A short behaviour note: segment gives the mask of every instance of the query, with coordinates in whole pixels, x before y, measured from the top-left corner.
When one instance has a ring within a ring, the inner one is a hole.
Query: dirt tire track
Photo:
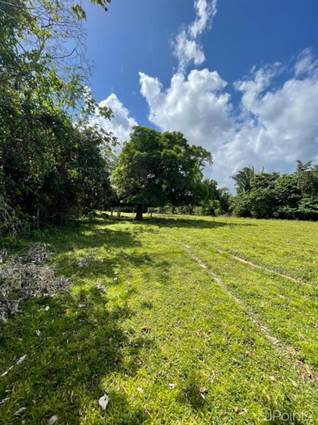
[[[262,323],[253,312],[248,309],[242,300],[232,293],[227,286],[217,274],[210,270],[208,266],[202,261],[202,259],[193,254],[190,247],[186,245],[190,258],[194,261],[211,276],[216,283],[243,311],[249,319],[256,327],[266,340],[270,342],[273,347],[278,354],[284,357],[288,357],[292,361],[302,380],[309,381],[313,383],[318,383],[318,374],[306,362],[298,360],[297,357],[299,352],[292,346],[285,344],[279,339],[271,334],[267,326]]]
[[[213,245],[212,248],[220,254],[226,255],[236,260],[237,261],[250,266],[257,269],[276,275],[289,280],[295,283],[303,285],[312,287],[313,288],[318,288],[314,284],[298,279],[283,273],[281,273],[273,269],[269,268],[266,267],[240,257],[231,253],[231,252],[218,248]]]

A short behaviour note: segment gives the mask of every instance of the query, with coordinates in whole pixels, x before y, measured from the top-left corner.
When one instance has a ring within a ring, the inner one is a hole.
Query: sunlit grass
[[[71,278],[72,286],[69,293],[52,299],[24,303],[22,312],[1,326],[0,349],[0,374],[14,364],[22,355],[27,354],[26,360],[0,379],[0,400],[10,397],[0,408],[0,422],[4,424],[42,424],[56,414],[61,424],[222,424],[266,424],[266,412],[276,410],[305,424],[316,423],[318,417],[317,384],[302,377],[297,367],[297,361],[307,362],[318,373],[317,297],[315,286],[318,274],[313,253],[317,252],[318,223],[306,223],[217,218],[179,217],[155,217],[138,224],[124,217],[120,220],[101,219],[36,234],[33,239],[50,243],[55,254],[52,262],[59,273]],[[189,249],[202,259],[212,271],[221,277],[227,289],[235,294],[268,328],[273,335],[297,350],[297,358],[286,357],[269,342],[240,307],[189,255]],[[214,245],[243,256],[267,267],[276,268],[311,282],[313,286],[301,286],[267,272],[251,268],[215,251]],[[106,391],[111,399],[105,413],[99,407],[98,400]],[[30,242],[21,240],[15,249],[22,249]],[[13,415],[21,407],[27,408],[19,418]]]

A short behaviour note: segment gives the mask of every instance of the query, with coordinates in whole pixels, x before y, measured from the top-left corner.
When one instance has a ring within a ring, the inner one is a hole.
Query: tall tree
[[[255,172],[254,167],[245,167],[236,174],[233,177],[236,187],[238,193],[245,193],[250,191],[252,187],[252,180],[255,175]]]
[[[95,111],[97,104],[85,93],[86,71],[83,65],[83,42],[81,21],[85,18],[85,12],[75,0],[0,0],[0,197],[0,221],[8,222],[8,216],[39,221],[67,213],[75,206],[86,210],[88,205],[92,206],[92,195],[95,189],[99,193],[102,185],[107,192],[109,188],[108,172],[105,172],[106,163],[97,144],[110,145],[111,135],[94,134],[86,132],[82,123],[74,126],[74,116],[80,117],[83,111],[89,114]],[[105,0],[91,1],[104,7],[109,3]],[[79,189],[80,182],[87,192],[85,196]],[[111,115],[109,110],[102,111],[108,119]],[[101,184],[101,175],[106,178],[105,184]],[[89,164],[89,169],[84,170],[83,163]]]
[[[251,181],[251,187],[249,191],[239,191],[232,204],[233,212],[238,215],[245,216],[252,216],[258,218],[271,218],[269,217],[295,219],[293,218],[314,220],[318,219],[318,170],[316,165],[313,165],[311,161],[305,163],[297,161],[295,173],[280,175],[278,172],[268,173],[263,172],[255,174]]]
[[[206,178],[203,182],[207,189],[207,193],[206,197],[202,202],[203,212],[206,214],[212,215],[214,216],[228,213],[230,205],[231,196],[227,188],[219,188],[217,183],[215,180]]]
[[[189,204],[196,204],[204,195],[206,190],[202,180],[202,168],[207,161],[211,161],[211,154],[201,147],[190,146],[182,134],[177,132],[168,132],[160,133],[152,129],[141,127],[135,127],[131,135],[130,141],[125,144],[119,157],[117,165],[113,175],[113,180],[119,197],[123,203],[135,206],[136,210],[136,219],[141,220],[145,207],[152,207],[163,206],[168,203],[175,206]]]

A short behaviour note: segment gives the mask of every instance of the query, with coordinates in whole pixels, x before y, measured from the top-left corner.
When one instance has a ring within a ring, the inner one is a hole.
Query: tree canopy
[[[230,212],[243,216],[318,219],[318,166],[310,162],[297,161],[295,173],[289,174],[257,172],[253,167],[245,167],[233,176],[238,194],[233,198],[225,188],[219,188],[215,180],[203,178],[202,171],[205,163],[211,162],[211,154],[202,147],[190,145],[182,133],[176,132],[162,132],[138,126],[133,129],[130,139],[123,147],[111,176],[115,157],[111,151],[116,139],[101,128],[91,125],[91,115],[97,113],[110,120],[113,113],[106,107],[99,107],[86,87],[89,68],[85,59],[85,39],[82,23],[86,17],[85,10],[77,0],[0,0],[0,231],[7,230],[16,231],[24,227],[62,221],[67,218],[120,204],[135,209],[139,220],[147,207],[182,207],[191,212],[198,205],[204,214],[218,215]],[[110,0],[90,0],[95,4],[107,9]]]
[[[0,0],[0,201],[0,230],[10,229],[15,231],[26,223],[30,225],[62,220],[66,216],[83,213],[98,207],[105,207],[111,190],[107,157],[113,140],[111,135],[85,124],[89,115],[97,110],[98,106],[85,89],[87,73],[83,51],[83,42],[81,21],[85,16],[80,5],[73,1],[43,0],[30,1],[24,0],[6,1]],[[105,108],[99,111],[106,119],[111,117],[111,111]],[[108,1],[93,1],[106,8]]]
[[[251,190],[252,184],[252,180],[255,175],[255,171],[253,167],[244,167],[243,169],[236,173],[233,177],[235,184],[237,192],[240,193],[248,192]]]
[[[234,213],[240,216],[250,216],[258,218],[272,218],[303,219],[318,220],[318,166],[314,165],[310,162],[305,163],[297,161],[295,172],[290,174],[281,174],[276,172],[270,173],[261,172],[253,174],[249,181],[249,185],[244,185],[244,191],[239,177],[246,174],[246,168],[233,177],[237,183],[237,195],[233,200],[232,208]],[[251,175],[250,170],[248,175]]]
[[[124,145],[119,157],[117,165],[113,175],[113,180],[121,203],[136,206],[136,219],[141,219],[145,207],[155,207],[170,204],[176,206],[186,204],[196,205],[205,194],[206,188],[202,181],[202,169],[205,163],[211,161],[211,154],[202,147],[190,146],[184,136],[178,132],[165,132],[161,133],[155,130],[137,126],[133,131],[129,141]]]

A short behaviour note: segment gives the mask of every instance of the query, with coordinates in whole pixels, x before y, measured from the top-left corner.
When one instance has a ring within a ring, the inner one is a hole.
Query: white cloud
[[[188,63],[192,62],[196,65],[201,65],[205,60],[205,56],[201,46],[194,39],[188,38],[186,31],[182,30],[177,36],[175,46],[175,54],[179,61],[179,68],[184,70]]]
[[[217,13],[217,1],[215,0],[210,1],[206,0],[195,0],[194,7],[195,7],[196,15],[195,21],[193,23],[190,27],[190,32],[193,38],[195,38],[202,34],[202,33],[208,26],[210,22]]]
[[[232,122],[230,118],[230,112],[231,106],[229,102],[229,95],[223,91],[227,83],[222,80],[217,72],[205,69],[201,70],[192,70],[186,79],[182,73],[175,74],[172,78],[170,87],[165,92],[162,86],[158,79],[150,77],[140,72],[141,92],[148,102],[150,112],[149,119],[160,128],[166,130],[176,130],[181,131],[191,140],[198,144],[205,146],[210,145],[212,139],[222,139],[222,134],[226,133],[232,126]]]
[[[223,184],[232,185],[230,177],[234,172],[246,165],[252,165],[269,170],[289,171],[294,168],[294,164],[297,159],[318,161],[318,63],[308,50],[298,57],[293,69],[293,73],[282,82],[284,67],[278,63],[258,69],[253,69],[248,77],[235,83],[234,87],[241,93],[240,114],[235,114],[227,84],[216,71],[204,70],[192,70],[186,78],[180,71],[172,77],[170,86],[165,90],[158,79],[140,73],[141,94],[146,98],[149,107],[149,119],[163,130],[175,130],[183,132],[191,143],[203,146],[212,152],[214,157],[214,165],[209,172]]]
[[[113,112],[113,116],[111,120],[108,120],[102,117],[97,114],[92,118],[91,123],[98,125],[107,131],[113,133],[118,139],[121,144],[125,141],[129,139],[130,132],[135,125],[137,125],[137,121],[130,115],[129,111],[121,102],[116,95],[113,93],[103,100],[98,105],[102,107],[106,106],[110,108]]]
[[[296,77],[297,76],[301,76],[304,74],[313,73],[317,73],[318,67],[318,60],[314,58],[313,54],[309,48],[307,48],[300,54],[294,68]]]
[[[196,15],[194,22],[184,29],[179,32],[174,43],[174,55],[178,58],[179,66],[179,71],[184,71],[189,64],[193,63],[196,65],[201,65],[205,60],[205,56],[201,45],[198,40],[199,36],[212,24],[212,21],[217,12],[217,0],[194,0],[194,6]]]
[[[254,107],[259,97],[260,96],[270,87],[272,82],[274,78],[280,74],[284,69],[280,63],[276,63],[272,65],[267,65],[257,70],[254,66],[252,69],[249,79],[241,80],[234,83],[234,87],[242,93],[242,105],[247,112]]]
[[[180,31],[176,38],[175,53],[179,60],[179,69],[172,77],[169,87],[165,88],[157,78],[139,72],[140,90],[149,107],[149,120],[162,130],[181,131],[192,144],[200,145],[212,152],[214,159],[212,168],[207,169],[206,173],[228,187],[233,187],[232,175],[244,166],[253,165],[258,169],[275,170],[285,172],[293,170],[297,159],[318,161],[318,61],[309,49],[304,50],[297,58],[292,66],[287,67],[279,63],[264,66],[258,69],[254,67],[248,76],[229,86],[216,71],[205,69],[192,69],[188,74],[184,71],[189,64],[200,65],[206,60],[198,39],[211,24],[217,10],[215,0],[194,0],[196,16],[192,24]],[[107,130],[113,132],[121,142],[128,140],[131,129],[137,123],[114,93],[101,103],[113,109],[114,117],[110,122],[99,117],[93,118]],[[241,96],[234,108],[231,90],[236,90]]]
[[[252,84],[257,78],[257,72],[250,78],[251,85],[237,85],[238,89],[243,93],[242,106],[251,114],[251,119],[246,121],[236,135],[237,139],[249,129],[248,133],[253,138],[248,142],[253,145],[253,150],[258,157],[258,162],[269,168],[279,164],[284,168],[292,167],[296,159],[314,159],[318,153],[318,123],[317,119],[318,109],[318,63],[313,67],[311,61],[306,69],[303,63],[303,55],[294,65],[295,74],[288,78],[275,90],[270,87],[261,94],[256,95]],[[252,102],[246,102],[246,98],[253,98]],[[302,67],[301,79],[298,71]],[[243,139],[240,144],[244,146]]]

